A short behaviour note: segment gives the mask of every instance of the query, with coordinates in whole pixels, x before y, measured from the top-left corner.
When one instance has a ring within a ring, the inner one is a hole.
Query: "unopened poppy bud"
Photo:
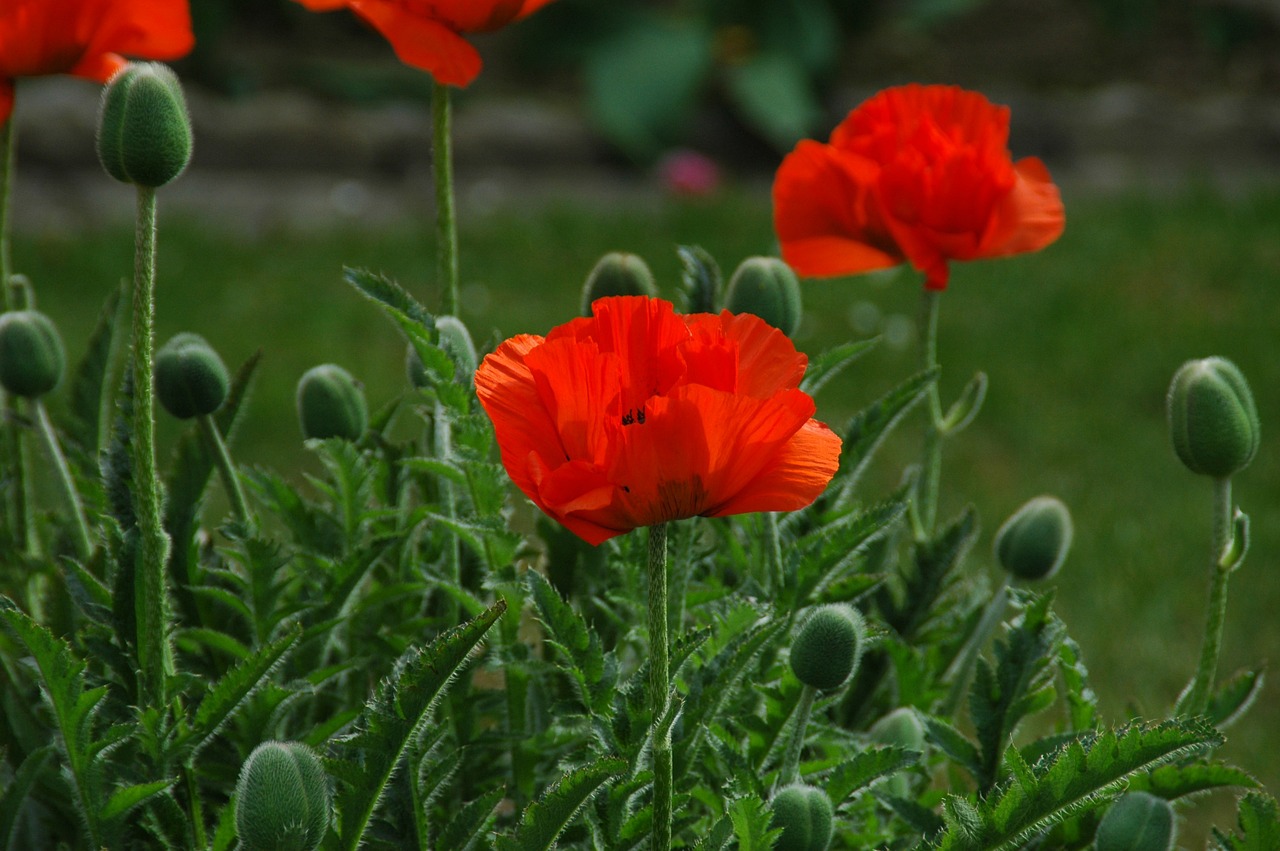
[[[583,315],[590,316],[592,303],[598,299],[610,296],[635,295],[657,296],[657,288],[651,271],[643,259],[637,255],[623,252],[611,252],[601,257],[587,277],[583,292],[581,310]]]
[[[327,779],[319,757],[306,745],[296,742],[267,741],[257,746],[242,766],[236,788],[236,828],[241,847],[247,851],[312,851],[319,846],[328,830],[331,798]]]
[[[1097,851],[1168,851],[1172,848],[1176,832],[1173,809],[1168,800],[1143,792],[1132,792],[1124,795],[1112,804],[1098,827],[1095,838]]]
[[[478,363],[477,352],[469,331],[464,323],[455,316],[436,316],[435,324],[439,337],[439,346],[447,353],[454,364],[454,380],[458,383],[468,385],[472,382]],[[411,343],[406,350],[406,374],[411,385],[420,389],[428,388],[432,384],[424,363]]]
[[[297,404],[299,419],[304,437],[310,439],[322,439],[334,437],[355,441],[363,434],[367,424],[368,414],[364,395],[356,381],[345,369],[333,364],[326,364],[311,368],[301,378],[297,387]]]
[[[157,350],[155,364],[156,393],[164,409],[179,420],[212,414],[220,408],[229,393],[230,382],[228,372],[221,358],[203,338],[197,334],[184,332],[176,335]]]
[[[734,313],[752,313],[790,336],[794,336],[799,327],[802,312],[800,290],[796,275],[788,265],[780,259],[768,257],[753,257],[742,261],[730,280],[725,297],[725,308]]]
[[[0,385],[15,396],[31,398],[42,396],[57,386],[64,372],[65,356],[63,345],[56,327],[48,317],[34,310],[18,310],[0,314]]]
[[[1011,515],[998,530],[994,543],[995,556],[1002,568],[1017,579],[1034,581],[1048,579],[1058,571],[1066,557],[1072,541],[1073,526],[1069,510],[1060,500],[1053,496],[1043,495],[1031,499]]]
[[[784,787],[776,794],[771,803],[773,815],[772,826],[782,828],[782,833],[775,842],[774,851],[825,851],[829,847],[833,832],[833,809],[829,797],[821,789],[798,783]]]
[[[919,752],[923,752],[925,745],[924,729],[916,713],[911,708],[901,707],[880,718],[868,731],[871,740],[880,744],[900,747]],[[885,790],[895,797],[906,798],[910,793],[909,776],[900,771],[885,781]]]
[[[117,180],[151,188],[162,186],[180,175],[190,160],[192,149],[191,125],[181,87],[175,74],[162,63],[134,63],[125,67],[108,82],[103,94],[97,140],[99,158],[106,171]]]
[[[1230,361],[1219,356],[1186,362],[1174,375],[1167,398],[1167,412],[1173,446],[1178,457],[1192,472],[1219,478],[1229,477],[1249,464],[1258,450],[1260,426],[1256,406],[1248,384],[1240,370]]]
[[[790,663],[793,671],[800,682],[819,690],[827,690],[839,687],[850,677],[858,664],[864,639],[864,627],[861,615],[850,606],[843,604],[830,604],[819,608],[811,614],[800,628],[791,646]]]

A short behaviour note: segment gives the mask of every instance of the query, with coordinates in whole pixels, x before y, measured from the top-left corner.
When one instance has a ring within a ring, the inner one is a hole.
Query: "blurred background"
[[[1164,433],[1164,392],[1184,360],[1216,353],[1233,359],[1251,380],[1262,416],[1264,440],[1255,464],[1236,479],[1236,500],[1253,518],[1253,550],[1233,582],[1222,674],[1280,656],[1280,137],[1280,1],[1261,0],[559,0],[519,25],[476,39],[486,67],[471,88],[455,92],[455,152],[459,182],[463,315],[479,341],[553,327],[576,313],[583,277],[604,251],[631,250],[648,260],[667,296],[676,292],[679,244],[701,244],[730,272],[744,256],[774,252],[768,193],[774,168],[800,137],[824,138],[848,111],[881,87],[911,81],[962,84],[1012,107],[1013,154],[1043,157],[1066,199],[1068,230],[1059,242],[1037,255],[958,266],[942,305],[940,348],[944,404],[979,370],[990,374],[991,392],[978,421],[946,448],[943,512],[976,503],[986,529],[967,569],[991,572],[990,535],[1025,500],[1044,491],[1063,497],[1076,517],[1076,546],[1058,580],[1058,607],[1080,645],[1109,718],[1163,715],[1191,675],[1204,623],[1211,486],[1180,468]],[[192,0],[198,48],[176,66],[187,87],[197,146],[188,174],[160,192],[159,341],[183,329],[204,335],[233,367],[261,346],[266,355],[247,421],[233,448],[239,462],[310,471],[293,412],[293,383],[312,364],[337,361],[360,377],[375,408],[404,394],[403,343],[380,315],[341,281],[344,264],[383,271],[435,305],[429,77],[399,64],[387,44],[348,13],[310,14],[289,0]],[[100,172],[92,148],[99,89],[78,79],[20,81],[14,258],[77,356],[108,292],[131,274],[133,195]],[[806,316],[796,344],[812,354],[842,341],[883,335],[882,345],[819,396],[819,416],[835,426],[916,369],[917,276],[908,271],[805,284]],[[1280,790],[1280,688],[1269,683],[1258,705],[1230,734],[1226,756]],[[910,423],[887,449],[865,495],[878,499],[918,453],[919,422]],[[1198,849],[1208,820],[1230,827],[1230,800],[1210,800],[1181,843]]]

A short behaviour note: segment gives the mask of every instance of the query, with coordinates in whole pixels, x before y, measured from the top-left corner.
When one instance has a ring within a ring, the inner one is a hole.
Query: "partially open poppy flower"
[[[894,266],[906,261],[925,273],[927,289],[946,289],[950,261],[995,257],[1039,250],[1056,240],[1064,228],[1064,213],[1059,194],[1042,162],[1034,157],[1012,162],[1007,146],[1010,111],[994,105],[980,94],[949,86],[910,85],[884,90],[858,107],[834,130],[829,145],[805,139],[782,161],[773,188],[775,226],[784,259],[802,276],[825,277],[859,273]]]
[[[503,464],[517,486],[547,514],[593,545],[635,528],[693,516],[715,516],[803,508],[820,495],[838,468],[841,440],[813,417],[814,401],[798,387],[808,361],[783,334],[754,315],[729,313],[677,315],[670,303],[640,295],[597,299],[591,315],[554,328],[547,336],[521,335],[509,339],[483,361],[476,374],[477,393],[494,426]]]
[[[65,73],[105,82],[125,64],[124,55],[155,60],[172,60],[187,54],[194,45],[187,0],[1,0],[0,5],[0,126],[7,122],[13,107],[15,78]]]
[[[467,33],[497,30],[536,11],[552,0],[296,0],[311,11],[329,11],[348,7],[387,39],[402,62],[430,73],[438,83],[465,88],[478,74],[482,64],[478,52],[462,36]]]

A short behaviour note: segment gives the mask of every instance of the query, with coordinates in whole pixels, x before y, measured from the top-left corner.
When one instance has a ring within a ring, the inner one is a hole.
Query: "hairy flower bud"
[[[168,67],[159,63],[134,63],[125,67],[108,82],[103,95],[97,140],[98,157],[106,171],[116,180],[152,188],[162,186],[180,175],[190,160],[192,149],[192,135],[189,116],[179,81]]]
[[[297,404],[299,419],[304,437],[310,439],[338,437],[355,442],[362,434],[367,426],[368,414],[364,395],[357,382],[345,369],[333,364],[326,364],[311,368],[301,378],[297,387]]]
[[[44,395],[58,385],[65,368],[65,353],[59,333],[50,318],[34,310],[18,310],[0,314],[0,385],[16,396],[34,398]]]
[[[163,406],[174,418],[183,419],[212,414],[220,408],[229,393],[230,381],[226,367],[216,351],[200,336],[194,333],[184,332],[176,335],[157,350],[155,364],[156,395]]]
[[[465,324],[457,317],[445,315],[434,318],[439,347],[447,353],[454,364],[453,380],[459,384],[470,385],[478,364],[478,357],[474,342]],[[421,390],[430,386],[431,380],[426,368],[416,349],[411,344],[407,347],[405,363],[407,377],[411,385]]]
[[[1095,838],[1097,851],[1169,851],[1173,845],[1175,834],[1174,810],[1168,801],[1144,792],[1132,792],[1124,795],[1112,804],[1098,827]]]
[[[799,283],[791,267],[780,259],[768,257],[752,257],[743,261],[731,277],[725,296],[725,306],[732,313],[753,313],[790,336],[794,336],[799,327],[802,311]]]
[[[868,731],[871,740],[880,744],[900,747],[919,752],[923,752],[925,745],[924,729],[915,711],[906,707],[901,707],[880,718]],[[896,797],[905,798],[910,795],[910,779],[906,772],[900,771],[885,781],[885,791]]]
[[[791,646],[790,665],[799,681],[821,691],[838,688],[849,678],[857,666],[864,641],[864,627],[861,615],[850,606],[843,604],[830,604],[819,608],[811,614],[800,628]]]
[[[820,789],[800,783],[796,783],[783,788],[776,794],[771,803],[773,814],[772,826],[783,829],[774,846],[775,851],[825,851],[829,847],[833,832],[833,808],[827,794]]]
[[[1179,458],[1192,472],[1218,478],[1229,477],[1249,464],[1258,450],[1260,427],[1256,406],[1248,384],[1242,373],[1231,361],[1217,356],[1186,362],[1173,377],[1167,399],[1167,412],[1173,446]]]
[[[1004,570],[1017,579],[1034,581],[1048,579],[1056,573],[1066,558],[1072,541],[1073,527],[1069,509],[1054,496],[1043,495],[1031,499],[1011,515],[998,530],[994,543],[994,550],[997,560]]]
[[[311,851],[318,847],[328,829],[330,813],[330,792],[325,772],[318,756],[306,745],[295,742],[268,741],[257,746],[242,766],[236,788],[236,827],[241,846],[246,851]]]
[[[581,311],[584,316],[591,316],[591,304],[598,299],[610,296],[627,295],[645,295],[653,297],[657,296],[657,288],[651,271],[643,259],[637,255],[623,252],[610,252],[601,257],[587,277],[583,290]]]

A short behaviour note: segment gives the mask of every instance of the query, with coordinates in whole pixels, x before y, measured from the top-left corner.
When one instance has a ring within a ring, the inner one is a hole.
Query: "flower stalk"
[[[92,556],[93,548],[92,541],[82,503],[76,490],[73,477],[57,438],[46,408],[39,398],[31,399],[30,406],[34,413],[37,429],[44,443],[47,454],[53,464],[59,489],[73,520],[71,525],[72,539],[78,556],[84,563]]]
[[[246,530],[252,530],[255,524],[249,512],[243,490],[225,442],[212,416],[205,414],[197,417],[198,426],[208,449],[212,455],[236,521]]]
[[[1214,685],[1226,616],[1228,584],[1231,574],[1238,565],[1238,560],[1224,560],[1231,545],[1234,525],[1230,477],[1224,476],[1214,480],[1213,532],[1210,567],[1211,577],[1208,608],[1203,646],[1196,674],[1189,690],[1181,705],[1186,712],[1193,715],[1203,714],[1207,709]]]
[[[777,784],[779,788],[799,781],[799,765],[808,723],[817,694],[817,689],[807,684],[802,687],[801,695],[795,715],[795,722],[779,774]]]
[[[940,481],[943,432],[942,427],[943,415],[938,384],[935,380],[930,386],[928,393],[928,422],[925,433],[921,473],[915,509],[921,536],[926,539],[931,536],[935,525]],[[929,370],[938,366],[937,349],[937,337],[939,308],[941,291],[926,288],[922,292],[920,327],[922,335],[922,370]]]
[[[652,722],[655,732],[652,748],[654,777],[653,786],[653,821],[652,848],[656,851],[666,851],[671,847],[673,769],[670,734],[665,722],[670,700],[669,654],[667,610],[667,523],[659,523],[649,527],[648,566],[648,626],[651,658],[650,662]]]
[[[438,279],[443,290],[441,312],[445,315],[457,315],[459,298],[459,273],[451,130],[451,98],[449,87],[438,82],[433,86],[433,162],[435,185],[437,224],[437,253]]]

